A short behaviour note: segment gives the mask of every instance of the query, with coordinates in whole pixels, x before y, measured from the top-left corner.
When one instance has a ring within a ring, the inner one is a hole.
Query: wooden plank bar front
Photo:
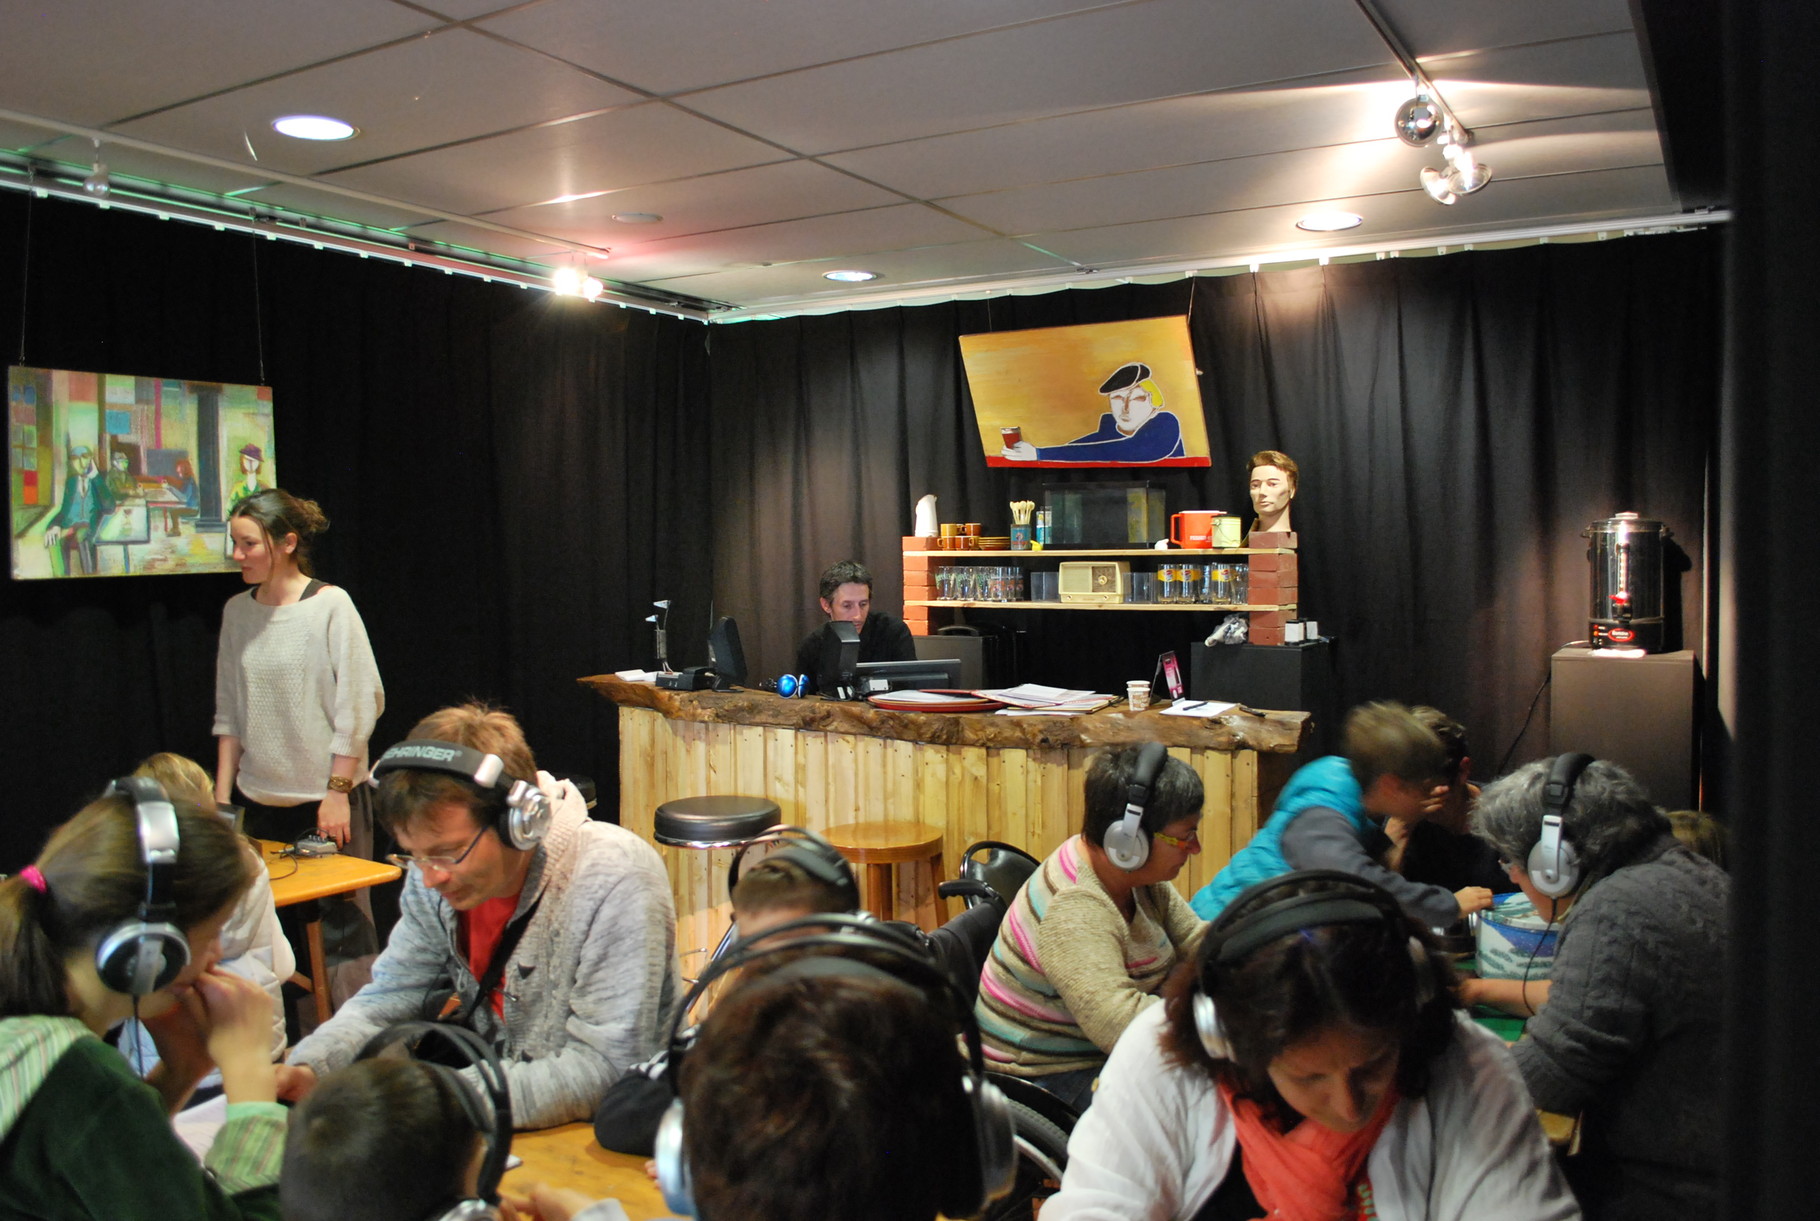
[[[1082,784],[1089,759],[1106,747],[1159,739],[1201,776],[1206,789],[1201,854],[1192,858],[1175,883],[1186,897],[1200,887],[1250,838],[1294,766],[1293,757],[1307,733],[1308,713],[1275,711],[1260,717],[1233,710],[1219,718],[1187,718],[1117,708],[1086,716],[1042,718],[888,712],[860,703],[789,699],[758,692],[676,692],[599,675],[580,680],[620,707],[620,822],[649,840],[658,803],[691,795],[762,795],[779,803],[784,821],[818,830],[843,822],[914,819],[944,828],[944,856],[952,872],[968,845],[987,838],[1010,842],[1042,858],[1079,829],[1084,807]],[[725,888],[731,852],[663,848],[684,937],[681,951],[712,945],[729,918]],[[931,900],[928,880],[901,870],[897,915],[907,920]]]

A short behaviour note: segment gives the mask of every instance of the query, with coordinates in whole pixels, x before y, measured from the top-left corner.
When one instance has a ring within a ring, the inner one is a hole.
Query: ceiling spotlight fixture
[[[357,128],[347,122],[327,116],[298,114],[283,116],[272,121],[272,127],[281,134],[294,138],[317,141],[337,141],[350,139],[359,134]]]
[[[1483,188],[1494,176],[1491,168],[1477,161],[1468,147],[1471,140],[1471,133],[1449,121],[1442,137],[1442,151],[1448,167],[1444,170],[1426,166],[1419,175],[1422,186],[1437,203],[1448,205],[1457,203],[1460,196],[1473,193]]]
[[[105,197],[111,190],[111,177],[107,166],[100,158],[100,141],[96,137],[93,141],[95,150],[92,171],[83,181],[82,188],[86,194],[96,197]]]
[[[877,279],[879,273],[863,270],[849,269],[832,271],[824,273],[824,278],[833,281],[847,283],[860,283]]]
[[[587,274],[578,266],[567,266],[556,269],[551,276],[552,290],[559,295],[582,297],[590,301],[597,300],[604,291],[604,283],[597,278]]]
[[[663,217],[659,214],[643,212],[613,213],[611,219],[616,222],[624,224],[653,224],[662,221]]]
[[[1354,228],[1363,223],[1362,215],[1345,211],[1320,211],[1305,215],[1295,222],[1297,228],[1312,232],[1333,232]]]
[[[1442,130],[1443,116],[1441,107],[1425,93],[1421,93],[1402,104],[1397,113],[1395,121],[1396,134],[1405,144],[1420,147],[1432,141]]]

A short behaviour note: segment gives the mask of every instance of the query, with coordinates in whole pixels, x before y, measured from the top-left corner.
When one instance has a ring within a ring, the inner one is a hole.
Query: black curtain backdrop
[[[1467,723],[1482,778],[1516,739],[1557,646],[1586,637],[1590,582],[1583,528],[1626,508],[1666,521],[1674,534],[1668,594],[1676,648],[1701,642],[1703,499],[1717,425],[1719,242],[1707,233],[1363,263],[747,324],[713,332],[716,601],[741,619],[753,670],[773,675],[789,664],[796,639],[816,625],[815,576],[828,562],[854,555],[873,566],[880,609],[901,605],[900,548],[917,495],[936,492],[942,521],[973,520],[1004,533],[1010,499],[1041,499],[1044,483],[1132,480],[1132,472],[1009,471],[985,466],[957,347],[962,334],[1189,313],[1214,463],[1208,470],[1157,472],[1171,508],[1249,510],[1244,461],[1258,448],[1284,449],[1302,468],[1294,519],[1301,541],[1301,611],[1336,639],[1341,706],[1376,697],[1435,703]],[[973,618],[1027,631],[1030,680],[1107,689],[1150,673],[1157,653],[1205,637],[1217,615],[973,612]],[[1546,753],[1548,700],[1542,699],[1512,762]]]
[[[387,690],[387,708],[372,742],[380,750],[435,707],[473,695],[502,702],[522,720],[541,766],[593,776],[613,810],[618,743],[614,710],[574,681],[578,676],[651,663],[650,600],[669,595],[682,615],[705,625],[710,586],[707,530],[705,326],[628,310],[602,309],[536,292],[145,217],[0,193],[0,350],[15,364],[273,385],[280,484],[321,503],[333,523],[318,547],[318,574],[348,589],[363,615]],[[221,603],[244,587],[236,574],[0,583],[0,727],[11,783],[0,822],[0,871],[29,860],[49,828],[156,749],[182,750],[212,768],[213,664]]]

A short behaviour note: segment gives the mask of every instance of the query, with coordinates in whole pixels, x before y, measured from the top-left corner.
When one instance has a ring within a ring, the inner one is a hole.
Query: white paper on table
[[[940,707],[946,705],[976,705],[981,698],[971,693],[958,695],[922,690],[901,690],[888,693],[886,697],[892,704],[911,704],[932,707]]]
[[[614,677],[626,682],[654,684],[656,672],[639,669],[629,669],[614,672]]]
[[[173,1126],[178,1136],[192,1151],[199,1161],[205,1157],[226,1119],[227,1102],[224,1095],[218,1094],[214,1098],[181,1111],[172,1118]]]
[[[1199,701],[1191,700],[1178,700],[1171,703],[1168,707],[1158,710],[1163,715],[1186,716],[1201,718],[1217,716],[1237,706],[1237,702],[1231,702],[1212,700]]]

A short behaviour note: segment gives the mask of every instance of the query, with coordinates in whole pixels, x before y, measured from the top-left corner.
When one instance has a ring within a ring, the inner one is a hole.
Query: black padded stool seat
[[[777,803],[762,797],[725,795],[682,798],[660,803],[655,811],[653,837],[659,844],[700,849],[740,846],[781,822],[781,810]]]

